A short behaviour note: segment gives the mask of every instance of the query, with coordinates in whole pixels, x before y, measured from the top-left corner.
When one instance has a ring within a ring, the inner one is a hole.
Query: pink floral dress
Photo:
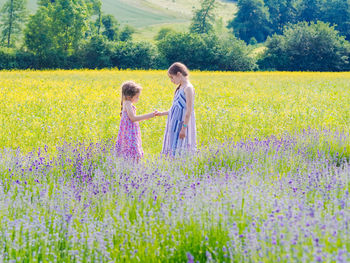
[[[144,152],[143,154],[141,135],[140,127],[138,122],[132,122],[129,117],[126,110],[123,110],[122,113],[118,135],[116,145],[117,154],[122,157],[129,159],[133,159],[137,161],[143,157]],[[133,110],[136,115],[136,106],[132,105]]]

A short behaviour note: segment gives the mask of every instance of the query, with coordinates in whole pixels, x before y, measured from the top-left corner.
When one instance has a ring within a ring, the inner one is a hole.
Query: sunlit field
[[[0,144],[2,147],[19,148],[26,153],[34,148],[48,146],[49,150],[62,141],[71,142],[115,140],[118,131],[120,107],[120,85],[127,80],[134,80],[142,85],[144,89],[137,105],[137,113],[142,114],[156,110],[165,110],[170,109],[175,88],[164,71],[54,71],[34,72],[28,71],[0,72],[1,116]],[[193,72],[190,77],[196,89],[195,108],[199,147],[207,145],[215,140],[222,141],[228,139],[239,140],[250,137],[263,137],[271,135],[279,136],[288,133],[298,132],[308,128],[324,128],[341,131],[349,129],[350,119],[350,87],[350,73],[205,73]],[[166,120],[164,116],[141,123],[144,150],[147,155],[160,153]]]
[[[1,110],[0,119],[0,262],[350,262],[350,133],[350,73],[231,73],[191,72],[191,80],[196,90],[195,107],[198,141],[198,152],[190,156],[181,156],[170,160],[160,156],[166,118],[159,117],[141,123],[141,127],[145,160],[135,165],[117,157],[114,147],[120,118],[120,85],[127,80],[134,80],[142,85],[143,89],[137,108],[139,114],[170,108],[175,88],[168,79],[165,71],[128,71],[105,70],[101,71],[0,71]]]

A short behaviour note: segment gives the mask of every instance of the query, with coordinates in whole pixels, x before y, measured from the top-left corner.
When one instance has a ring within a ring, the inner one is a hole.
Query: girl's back
[[[140,128],[138,122],[132,122],[127,113],[125,109],[125,104],[130,102],[124,102],[123,107],[118,135],[116,145],[117,151],[121,156],[129,158],[138,159],[142,158],[143,154]],[[136,107],[131,104],[133,110],[136,115]]]

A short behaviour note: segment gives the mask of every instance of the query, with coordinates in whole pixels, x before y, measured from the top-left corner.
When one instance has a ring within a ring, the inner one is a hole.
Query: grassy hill
[[[180,31],[186,30],[191,20],[193,9],[199,7],[200,0],[102,0],[102,9],[105,14],[113,14],[122,25],[127,24],[131,25],[136,28],[137,32],[134,37],[138,40],[151,40],[161,27],[170,27]],[[219,21],[221,21],[225,25],[228,20],[232,19],[233,15],[236,11],[236,4],[223,1],[218,1],[218,5],[216,12]],[[32,14],[36,8],[36,0],[28,0],[28,8]],[[0,5],[1,7],[6,0],[0,0]]]
[[[161,14],[162,16],[158,17],[150,23],[147,24],[145,20],[140,26],[135,23],[128,23],[137,27],[137,32],[134,37],[141,40],[151,40],[161,27],[167,27],[173,28],[178,31],[185,31],[188,27],[193,14],[193,10],[201,5],[199,0],[127,0],[119,0],[116,2],[121,2],[125,3],[128,2],[128,5],[132,5],[137,9],[133,10],[134,13],[138,9],[142,9],[153,14]],[[232,19],[237,9],[236,4],[223,1],[219,1],[216,10],[216,14],[218,22],[218,26],[227,24],[228,20]],[[125,20],[120,17],[116,16],[119,21],[123,24]],[[137,17],[137,21],[142,21],[145,19]],[[129,15],[133,18],[133,13]],[[166,15],[166,19],[162,18]],[[112,1],[114,0],[107,0]]]

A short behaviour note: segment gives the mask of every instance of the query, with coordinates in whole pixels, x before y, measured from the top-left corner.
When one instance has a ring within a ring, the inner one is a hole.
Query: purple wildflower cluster
[[[136,164],[117,158],[112,142],[65,144],[58,147],[55,156],[49,154],[46,148],[23,154],[18,150],[3,149],[0,153],[0,262],[17,261],[108,262],[112,261],[153,262],[350,262],[350,163],[349,134],[308,130],[296,135],[285,135],[281,138],[249,139],[238,142],[216,143],[191,156],[184,156],[170,160],[159,157]]]

